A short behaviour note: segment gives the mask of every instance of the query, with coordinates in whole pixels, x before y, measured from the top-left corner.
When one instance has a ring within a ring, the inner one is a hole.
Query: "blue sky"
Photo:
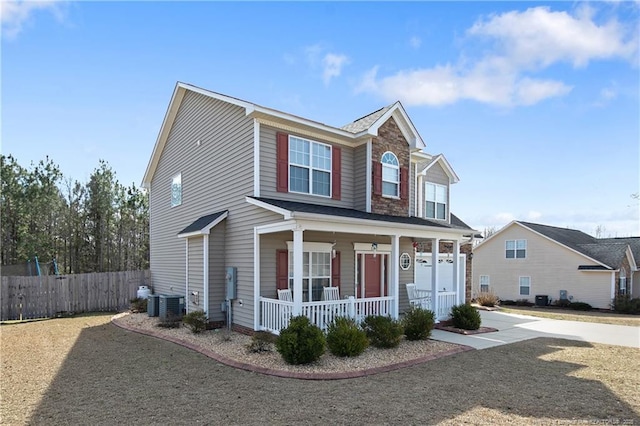
[[[604,236],[640,235],[639,204],[630,195],[640,191],[639,2],[546,3],[530,2],[287,3],[151,2],[28,2],[2,1],[2,154],[13,154],[24,167],[49,155],[66,176],[85,182],[101,158],[109,162],[122,184],[140,184],[176,81],[181,81],[338,127],[400,99],[432,154],[444,153],[462,180],[452,188],[451,210],[476,229],[502,226],[514,219],[574,228],[593,234],[599,225],[605,228]]]

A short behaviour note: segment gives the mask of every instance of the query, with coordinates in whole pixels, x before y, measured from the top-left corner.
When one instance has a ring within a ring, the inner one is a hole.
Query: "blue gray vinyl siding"
[[[449,178],[443,168],[439,164],[435,164],[427,171],[426,176],[426,181],[439,184],[449,186]]]
[[[152,285],[156,293],[185,294],[185,241],[177,236],[178,232],[201,216],[223,210],[229,211],[225,226],[226,246],[213,263],[210,255],[210,317],[217,318],[221,313],[220,306],[215,301],[221,297],[217,269],[235,265],[238,269],[238,294],[244,300],[243,307],[234,307],[234,323],[253,328],[253,227],[265,223],[272,222],[282,217],[246,203],[245,196],[253,196],[253,120],[247,117],[243,108],[192,92],[187,91],[178,112],[150,185],[150,232]],[[182,205],[171,207],[171,177],[182,172]],[[218,232],[214,227],[210,240]],[[215,241],[210,241],[211,248]]]
[[[277,192],[276,187],[276,133],[279,131],[266,125],[260,125],[260,193],[261,197],[271,198],[335,206],[349,208],[353,208],[354,204],[354,149],[344,145],[340,146],[341,150],[341,168],[342,172],[341,181],[341,200],[336,200],[326,197],[296,193]],[[302,135],[298,135],[302,138],[332,145],[335,145],[317,138],[312,138]]]
[[[367,145],[363,144],[354,149],[354,208],[362,211],[366,211],[366,201],[367,189],[366,185],[367,173]]]

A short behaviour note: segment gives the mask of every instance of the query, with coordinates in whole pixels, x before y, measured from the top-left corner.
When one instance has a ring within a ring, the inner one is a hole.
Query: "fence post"
[[[349,317],[355,320],[356,320],[355,303],[355,299],[353,296],[349,296],[348,299],[349,303],[348,307]]]

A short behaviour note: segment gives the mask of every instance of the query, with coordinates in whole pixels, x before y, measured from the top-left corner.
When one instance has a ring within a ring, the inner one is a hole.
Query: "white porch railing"
[[[457,296],[457,292],[452,292],[438,291],[438,311],[435,318],[439,321],[449,319],[452,307],[456,305]],[[415,289],[416,293],[420,302],[419,304],[421,308],[433,311],[431,292],[430,290]]]
[[[340,316],[353,318],[357,321],[362,321],[367,315],[381,315],[386,316],[391,314],[391,306],[393,297],[382,297],[361,299],[351,298],[341,300],[329,301],[303,302],[301,314],[306,316],[311,322],[323,330],[327,329],[328,324],[335,318]],[[260,326],[262,330],[278,333],[283,328],[287,326],[293,314],[293,303],[269,298],[261,297],[261,321]]]

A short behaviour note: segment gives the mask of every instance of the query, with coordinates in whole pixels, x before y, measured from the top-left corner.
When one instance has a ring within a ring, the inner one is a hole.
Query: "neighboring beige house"
[[[179,82],[176,86],[142,183],[149,190],[151,270],[153,292],[186,296],[186,311],[204,310],[212,322],[229,320],[236,329],[280,331],[291,315],[303,314],[322,327],[335,315],[361,316],[376,313],[396,317],[409,306],[405,284],[415,282],[415,249],[428,248],[436,264],[443,246],[452,252],[454,266],[450,281],[442,284],[437,267],[431,273],[432,309],[445,318],[451,306],[465,301],[464,256],[457,255],[464,251],[475,232],[451,213],[450,185],[459,179],[444,156],[424,153],[425,144],[399,101],[342,127],[334,127]],[[326,287],[338,287],[338,300],[328,300]]]
[[[640,263],[640,237],[599,239],[577,230],[520,221],[513,221],[475,247],[473,251],[473,294],[483,291],[492,291],[503,300],[527,299],[532,302],[542,303],[546,298],[551,301],[565,298],[574,301],[586,302],[596,308],[609,309],[613,298],[620,293],[640,297],[640,276],[637,268]]]

